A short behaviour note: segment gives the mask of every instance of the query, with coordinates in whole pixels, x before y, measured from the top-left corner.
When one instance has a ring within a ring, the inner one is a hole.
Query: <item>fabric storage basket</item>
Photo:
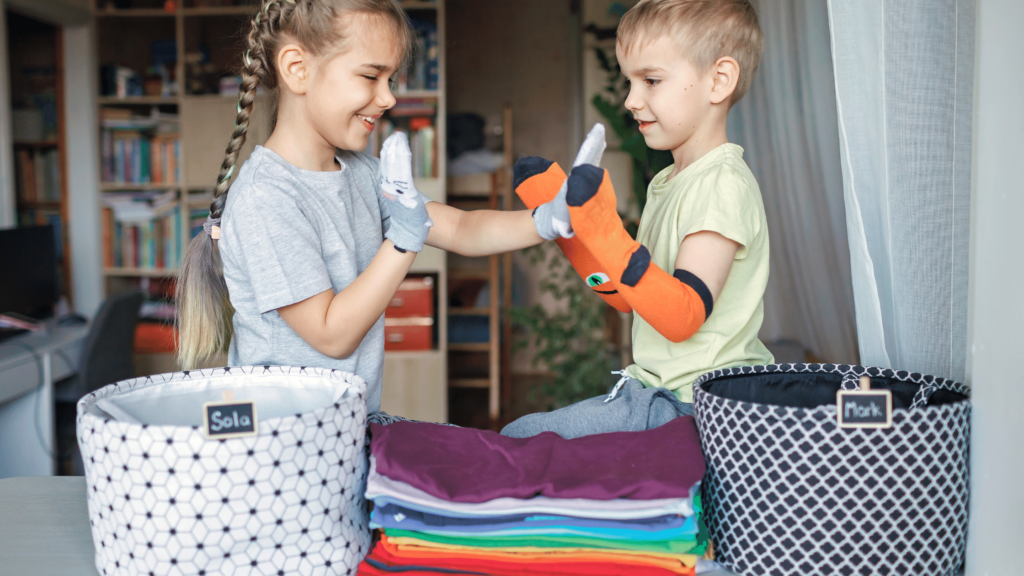
[[[968,490],[969,390],[960,383],[914,373],[847,365],[785,364],[724,369],[706,374],[694,383],[695,413],[708,468],[703,485],[708,526],[718,561],[741,575],[948,575],[962,567],[966,542]],[[841,389],[856,390],[861,375],[871,376],[871,388],[892,390],[892,427],[887,429],[839,429],[835,394]]]
[[[364,450],[367,384],[359,377],[342,371],[303,367],[260,366],[196,370],[145,377],[112,384],[82,398],[78,403],[77,433],[86,472],[89,514],[98,571],[106,575],[189,574],[353,574],[370,546],[365,490],[367,463]],[[257,435],[224,439],[206,438],[203,403],[221,401],[230,389],[236,402],[255,401]]]

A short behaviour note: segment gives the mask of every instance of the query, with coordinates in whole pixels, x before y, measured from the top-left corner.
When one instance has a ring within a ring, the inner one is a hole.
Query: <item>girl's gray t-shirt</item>
[[[384,319],[381,315],[352,354],[342,360],[325,356],[304,341],[280,316],[276,309],[302,301],[329,289],[340,292],[368,267],[382,244],[390,216],[378,191],[379,159],[362,153],[342,152],[337,158],[341,170],[330,172],[309,171],[293,166],[271,150],[258,146],[240,170],[229,191],[221,224],[222,234],[218,244],[231,303],[235,310],[228,362],[232,366],[263,365],[310,366],[339,369],[356,374],[368,382],[368,411],[380,410],[384,347]]]

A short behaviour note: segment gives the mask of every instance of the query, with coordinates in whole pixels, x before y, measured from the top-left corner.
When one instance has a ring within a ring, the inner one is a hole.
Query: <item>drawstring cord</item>
[[[627,375],[627,371],[624,369],[617,371],[612,371],[611,374],[621,376],[617,383],[604,401],[606,403],[612,400],[617,396],[621,389],[630,377]]]

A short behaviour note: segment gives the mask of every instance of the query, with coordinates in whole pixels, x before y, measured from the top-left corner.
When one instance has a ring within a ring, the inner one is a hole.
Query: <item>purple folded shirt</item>
[[[693,417],[684,416],[652,430],[598,434],[567,440],[550,431],[528,438],[511,438],[489,431],[415,422],[399,422],[386,426],[371,424],[371,449],[376,459],[378,473],[393,480],[404,482],[438,498],[453,502],[480,503],[503,497],[526,499],[536,496],[606,500],[621,498],[637,500],[690,497],[690,488],[704,476],[705,465]]]

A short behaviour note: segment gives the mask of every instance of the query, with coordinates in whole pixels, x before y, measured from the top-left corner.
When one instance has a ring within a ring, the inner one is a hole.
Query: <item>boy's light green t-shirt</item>
[[[757,337],[763,318],[763,298],[769,274],[769,249],[767,224],[758,184],[742,158],[743,148],[728,142],[714,149],[666,182],[672,166],[659,173],[649,186],[646,206],[641,217],[637,240],[650,250],[653,264],[670,274],[674,272],[680,244],[687,235],[703,231],[713,231],[740,244],[727,280],[709,318],[691,339],[673,344],[634,312],[632,339],[634,364],[627,368],[627,373],[650,387],[661,387],[671,390],[684,402],[693,402],[692,383],[706,372],[727,367],[773,363],[773,356]]]

